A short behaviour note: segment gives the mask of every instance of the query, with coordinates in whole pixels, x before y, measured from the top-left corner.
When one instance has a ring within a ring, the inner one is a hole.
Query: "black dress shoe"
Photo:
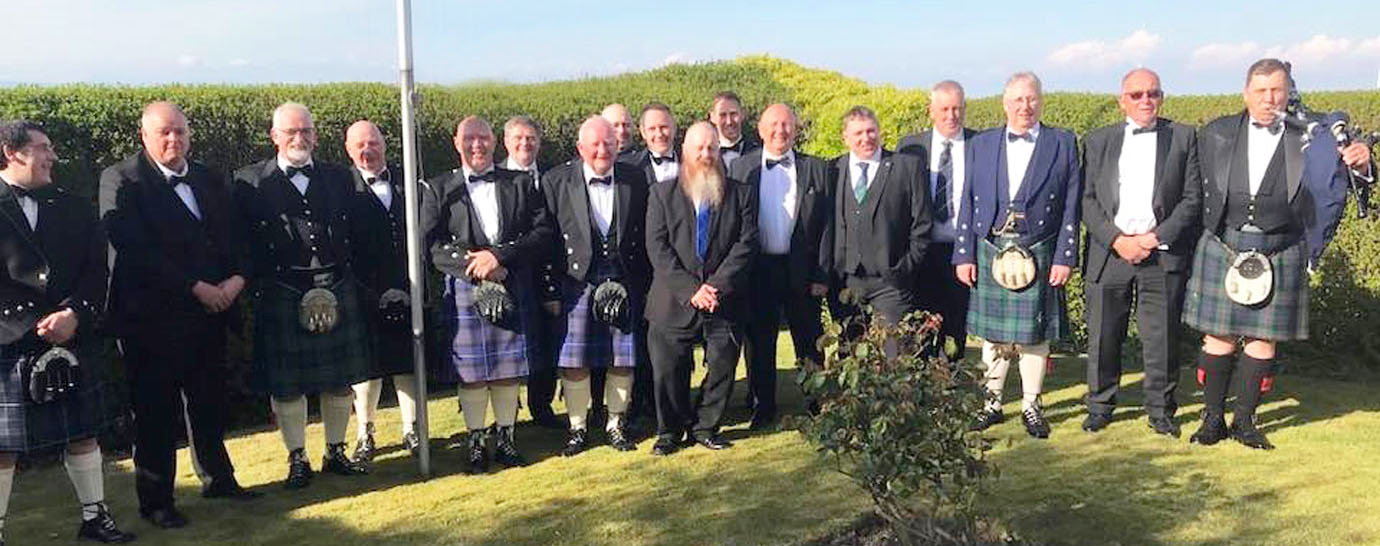
[[[1049,424],[1044,418],[1042,410],[1039,405],[1032,405],[1022,411],[1022,420],[1028,435],[1034,438],[1041,439],[1047,439],[1051,431]]]
[[[418,452],[421,446],[419,438],[415,431],[408,431],[403,435],[402,442],[404,448],[414,457],[418,455]]]
[[[1275,449],[1273,445],[1266,437],[1263,432],[1259,431],[1255,426],[1253,417],[1245,417],[1240,419],[1235,419],[1229,431],[1231,437],[1243,445],[1254,449],[1267,450]]]
[[[1111,414],[1089,413],[1083,422],[1081,426],[1084,431],[1092,433],[1098,432],[1106,428],[1111,423]]]
[[[301,489],[307,487],[311,482],[314,474],[306,457],[304,449],[300,448],[292,451],[289,455],[289,472],[284,484],[285,489]]]
[[[1175,438],[1181,437],[1180,427],[1175,423],[1171,417],[1161,416],[1151,416],[1148,421],[1149,427],[1157,434],[1168,436]]]
[[[261,493],[242,488],[237,482],[224,480],[215,480],[203,487],[202,494],[202,498],[224,498],[238,500],[251,500],[260,497]]]
[[[774,411],[767,413],[754,413],[749,424],[749,430],[758,431],[765,431],[774,428],[777,422],[777,415]]]
[[[982,431],[1001,423],[1005,420],[1004,414],[999,407],[994,408],[988,407],[978,412],[976,420],[970,427],[970,431]]]
[[[560,454],[565,457],[571,457],[579,454],[583,452],[587,449],[587,431],[584,429],[573,429],[569,431],[567,441]]]
[[[681,446],[677,440],[667,437],[660,437],[655,442],[652,449],[652,455],[657,456],[667,456],[679,450]]]
[[[1226,425],[1223,416],[1210,413],[1204,412],[1201,425],[1195,433],[1190,436],[1190,443],[1195,443],[1206,446],[1213,445],[1228,437],[1229,433]]]
[[[482,474],[488,471],[489,457],[485,444],[486,435],[484,430],[472,431],[469,433],[467,458],[465,472],[469,474]]]
[[[372,462],[376,451],[376,445],[373,433],[373,425],[371,423],[367,425],[368,431],[364,437],[358,439],[355,449],[351,458],[352,461],[359,464],[366,464]]]
[[[327,451],[323,458],[321,471],[344,476],[353,476],[367,474],[368,470],[366,466],[351,460],[346,455],[346,443],[328,444]]]
[[[82,522],[77,533],[77,540],[92,540],[104,543],[125,543],[132,542],[137,536],[126,532],[120,530],[106,508],[102,504],[96,517]]]
[[[185,527],[188,523],[187,517],[172,507],[165,508],[156,508],[148,510],[140,509],[140,517],[156,527],[162,529],[171,529]]]
[[[519,467],[526,466],[528,462],[517,449],[515,443],[513,436],[515,427],[509,426],[497,427],[496,432],[497,436],[494,453],[494,461],[507,467]]]
[[[725,439],[718,433],[709,434],[695,437],[695,443],[708,449],[713,450],[722,450],[732,447],[732,443]]]
[[[624,428],[620,426],[607,431],[608,441],[609,445],[616,450],[624,452],[636,450],[636,445],[628,436]]]

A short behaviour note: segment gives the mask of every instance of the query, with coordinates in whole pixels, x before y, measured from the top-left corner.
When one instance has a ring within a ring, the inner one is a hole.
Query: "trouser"
[[[926,249],[924,260],[917,274],[917,287],[923,287],[915,291],[916,307],[942,316],[941,335],[954,340],[957,350],[956,358],[962,358],[966,354],[967,319],[970,291],[967,286],[958,281],[952,261],[953,243],[932,242]]]
[[[1146,413],[1152,417],[1172,417],[1178,408],[1175,396],[1180,369],[1176,348],[1187,278],[1183,273],[1166,271],[1156,252],[1136,266],[1116,257],[1109,258],[1099,279],[1086,281],[1087,321],[1089,338],[1087,380],[1089,388],[1087,403],[1089,413],[1109,414],[1115,408],[1122,368],[1121,351],[1129,325],[1130,312],[1134,301],[1145,372],[1144,387]]]
[[[698,437],[716,433],[731,394],[743,333],[740,324],[721,318],[700,314],[686,328],[668,327],[652,324],[649,331],[649,349],[653,370],[654,390],[659,437],[679,441],[687,431]],[[693,366],[693,349],[696,344],[703,344],[707,374],[701,384],[698,404],[691,404],[690,383]]]
[[[787,256],[759,255],[750,274],[750,317],[746,325],[746,359],[750,398],[753,402],[755,415],[771,417],[776,413],[777,356],[776,352],[779,327],[783,314],[789,329],[797,360],[807,359],[822,365],[822,357],[816,347],[816,342],[823,333],[820,298],[809,296],[808,287],[793,287],[783,280],[789,278],[789,261]]]

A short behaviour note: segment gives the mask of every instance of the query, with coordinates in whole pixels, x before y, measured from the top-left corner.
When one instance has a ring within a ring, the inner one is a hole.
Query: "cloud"
[[[1242,65],[1256,56],[1260,46],[1255,42],[1248,41],[1239,43],[1210,43],[1199,47],[1190,54],[1189,67],[1193,69],[1208,69]]]
[[[1142,61],[1150,56],[1159,45],[1162,40],[1161,36],[1141,29],[1115,42],[1108,42],[1097,40],[1073,42],[1057,48],[1046,57],[1049,62],[1059,66],[1073,66],[1097,69],[1104,68],[1130,62]]]
[[[1297,43],[1263,47],[1255,42],[1227,43],[1211,43],[1199,47],[1190,54],[1189,69],[1208,69],[1226,67],[1238,67],[1258,58],[1271,57],[1302,65],[1320,66],[1380,59],[1380,36],[1358,39],[1317,34]]]
[[[202,64],[201,59],[195,55],[187,54],[179,55],[176,60],[177,65],[184,67],[194,67]]]
[[[677,52],[669,55],[661,60],[657,65],[657,67],[662,67],[677,64],[687,64],[693,62],[693,60],[689,54],[682,52]]]

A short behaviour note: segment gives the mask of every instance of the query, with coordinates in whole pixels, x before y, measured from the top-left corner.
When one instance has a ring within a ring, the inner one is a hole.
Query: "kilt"
[[[70,442],[98,436],[112,423],[113,413],[106,411],[105,388],[105,362],[100,356],[99,348],[91,341],[77,352],[81,373],[79,391],[68,395],[60,400],[40,405],[29,401],[26,391],[28,386],[18,364],[21,355],[14,345],[0,346],[0,452],[22,453],[66,445]]]
[[[556,337],[555,346],[559,347],[557,363],[558,368],[635,368],[635,335],[631,327],[626,330],[600,322],[594,316],[592,301],[596,286],[565,277],[562,289],[562,308],[569,310],[557,319],[554,330]],[[641,323],[642,294],[629,288],[630,326]]]
[[[1001,343],[1033,344],[1062,339],[1069,332],[1063,287],[1051,287],[1047,281],[1052,264],[1055,244],[1054,237],[1035,244],[1028,249],[1036,261],[1036,280],[1020,291],[1012,291],[998,285],[989,270],[991,262],[1000,249],[985,239],[978,242],[977,263],[977,282],[969,300],[967,332],[989,342]]]
[[[1243,337],[1279,341],[1308,339],[1309,286],[1306,267],[1308,252],[1302,239],[1269,256],[1274,284],[1270,295],[1260,304],[1245,306],[1231,301],[1226,294],[1225,278],[1233,259],[1233,253],[1228,245],[1239,242],[1237,232],[1226,231],[1221,239],[1211,233],[1204,233],[1197,245],[1186,297],[1183,319],[1188,326],[1206,334],[1228,337]]]
[[[253,385],[256,390],[276,397],[285,397],[339,390],[368,378],[371,365],[371,348],[366,315],[361,311],[360,290],[353,279],[346,277],[329,288],[338,300],[339,319],[334,329],[324,334],[311,334],[299,325],[299,304],[302,292],[271,280],[264,283],[254,301]]]
[[[443,353],[449,364],[436,366],[436,379],[446,383],[474,383],[526,377],[529,373],[525,325],[531,321],[532,306],[522,282],[504,283],[517,304],[518,312],[503,325],[492,324],[478,314],[473,307],[475,285],[446,274],[442,306],[442,320],[447,332],[447,350]]]

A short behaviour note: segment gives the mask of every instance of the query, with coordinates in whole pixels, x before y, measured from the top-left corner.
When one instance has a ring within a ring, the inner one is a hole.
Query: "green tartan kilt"
[[[1242,337],[1279,341],[1308,339],[1309,287],[1306,266],[1307,256],[1306,245],[1302,240],[1268,256],[1274,278],[1270,296],[1259,304],[1247,306],[1232,302],[1226,293],[1225,279],[1235,255],[1224,241],[1211,233],[1204,233],[1197,245],[1186,297],[1183,321],[1189,326],[1203,333],[1223,337]]]
[[[1002,287],[991,277],[990,264],[1000,249],[985,239],[977,242],[977,282],[969,301],[967,328],[969,333],[994,343],[1034,344],[1062,339],[1069,332],[1063,287],[1051,287],[1048,282],[1056,242],[1054,238],[1049,238],[1028,248],[1036,263],[1036,280],[1020,291],[1012,291]]]
[[[311,334],[300,326],[298,317],[301,292],[273,281],[266,281],[254,300],[253,384],[256,390],[273,396],[284,397],[338,390],[369,378],[371,366],[371,341],[366,317],[361,310],[360,291],[353,279],[345,278],[329,288],[338,300],[339,319],[333,330],[323,334]]]

